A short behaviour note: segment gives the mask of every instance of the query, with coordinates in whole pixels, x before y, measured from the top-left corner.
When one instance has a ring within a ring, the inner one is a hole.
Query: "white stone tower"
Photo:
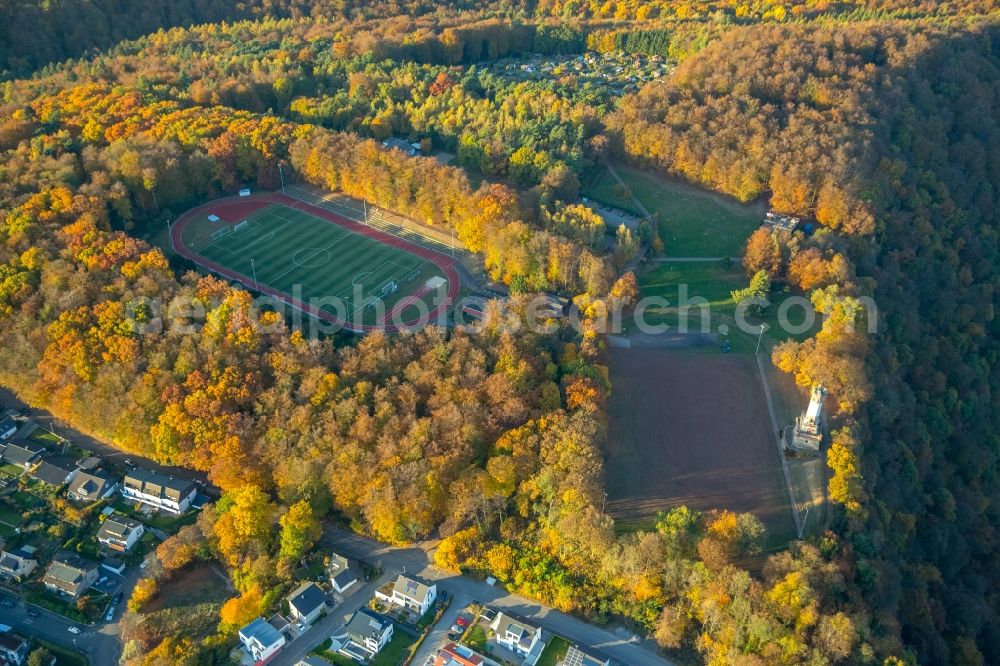
[[[791,445],[793,449],[814,453],[818,453],[823,437],[823,404],[825,396],[825,390],[822,386],[816,385],[812,388],[810,402],[805,412],[797,418]]]

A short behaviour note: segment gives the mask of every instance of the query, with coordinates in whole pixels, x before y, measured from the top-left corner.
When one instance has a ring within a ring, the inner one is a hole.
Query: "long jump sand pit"
[[[727,509],[754,513],[767,525],[773,545],[794,536],[791,512],[763,389],[752,357],[643,348],[625,349],[613,348],[611,368],[612,390],[610,409],[611,425],[607,454],[608,511],[622,526],[649,527],[656,513],[682,504],[697,510]]]

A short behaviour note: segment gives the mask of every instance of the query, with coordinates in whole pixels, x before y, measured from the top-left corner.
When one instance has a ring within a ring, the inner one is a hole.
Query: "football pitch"
[[[357,330],[418,315],[417,302],[422,300],[430,312],[442,303],[444,284],[451,288],[454,277],[436,254],[352,221],[292,200],[279,202],[274,195],[242,201],[213,202],[190,212],[173,236],[196,263],[263,293],[267,293],[308,312]]]

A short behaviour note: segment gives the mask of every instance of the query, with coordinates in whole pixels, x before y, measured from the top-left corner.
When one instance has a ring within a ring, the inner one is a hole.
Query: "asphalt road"
[[[381,563],[388,576],[403,572],[435,582],[455,598],[447,618],[473,599],[536,620],[545,628],[574,642],[592,647],[629,666],[672,666],[672,662],[659,655],[654,642],[640,639],[624,631],[614,632],[590,625],[574,617],[472,578],[443,571],[432,565],[431,551],[436,544],[430,542],[399,549],[339,529],[327,530],[321,545],[352,558],[365,560],[373,564]],[[5,619],[8,614],[14,615],[14,622],[7,622],[23,633],[37,635],[55,643],[83,651],[93,664],[116,664],[121,651],[118,633],[119,608],[113,623],[87,628],[78,636],[69,633],[70,620],[43,610],[44,615],[29,623],[22,603],[15,609],[0,609]],[[205,480],[204,474],[190,470],[160,465],[153,461],[125,453],[86,434],[65,426],[43,410],[31,408],[6,388],[0,387],[0,405],[22,410],[36,422],[96,454],[113,459],[127,457],[137,463],[179,477]],[[355,589],[329,614],[281,651],[272,662],[276,666],[290,666],[327,638],[372,597],[381,581],[373,581]],[[137,570],[130,573],[125,585],[124,599],[128,599],[138,574]]]
[[[269,666],[292,666],[332,635],[338,632],[358,609],[366,605],[378,588],[388,580],[388,575],[362,585],[358,584],[348,589],[347,593],[334,609],[305,632],[286,646],[269,662]]]
[[[103,666],[117,663],[122,649],[119,637],[120,630],[118,622],[140,572],[138,566],[128,573],[121,589],[123,599],[110,623],[101,622],[91,628],[39,607],[31,607],[39,612],[39,617],[32,618],[27,615],[27,606],[20,600],[15,608],[0,608],[0,624],[9,624],[19,633],[28,636],[37,636],[56,644],[84,653],[94,666]],[[127,458],[139,465],[181,478],[187,478],[205,481],[205,475],[189,469],[160,465],[154,461],[121,451],[87,434],[69,427],[61,423],[45,410],[30,407],[7,388],[0,386],[0,405],[20,411],[41,426],[100,456],[119,462]],[[0,593],[4,597],[17,599],[17,593],[9,589],[3,589]],[[78,636],[69,632],[70,625],[82,628]]]
[[[41,427],[65,438],[77,445],[97,455],[118,463],[128,459],[138,466],[154,470],[176,477],[206,482],[207,478],[205,473],[185,468],[163,465],[150,459],[123,451],[108,444],[88,434],[70,427],[58,420],[46,410],[32,407],[20,399],[8,388],[0,386],[0,405],[20,411]],[[211,490],[211,486],[205,485],[200,491]]]
[[[0,608],[0,623],[10,625],[16,633],[29,637],[38,637],[85,655],[93,666],[117,664],[122,650],[119,638],[119,629],[118,622],[125,603],[138,577],[137,570],[128,576],[122,590],[123,600],[116,611],[114,620],[110,623],[101,623],[95,626],[85,625],[45,609],[22,601],[8,589],[3,590],[0,594],[4,599],[12,599],[16,602],[14,608]],[[37,612],[38,617],[31,617],[28,613],[29,607]],[[73,634],[69,630],[72,626],[80,629],[80,634]]]
[[[434,625],[426,639],[416,653],[414,659],[410,662],[414,666],[423,666],[429,657],[436,655],[439,650],[452,641],[448,638],[451,628],[455,623],[458,617],[473,600],[463,594],[457,594],[452,597],[451,604],[438,623]],[[468,617],[470,613],[463,613]]]
[[[444,571],[432,565],[431,552],[436,544],[431,542],[403,548],[397,548],[339,529],[328,529],[320,545],[351,558],[365,560],[372,564],[381,564],[388,577],[394,577],[395,572],[403,572],[433,582],[453,596],[453,604],[445,618],[453,621],[458,611],[471,601],[476,601],[538,621],[543,627],[572,641],[599,650],[620,663],[630,666],[673,666],[672,662],[659,655],[654,642],[640,639],[622,630],[621,634],[590,625],[579,619],[473,578]],[[288,655],[288,660],[274,661],[276,665],[289,665],[327,638],[336,627],[335,621],[322,629],[315,627],[290,645],[295,648],[295,655],[287,648],[278,655]],[[365,603],[377,588],[377,584],[369,584],[351,596],[352,612]],[[350,615],[338,607],[333,615]],[[436,634],[430,638],[442,645],[440,637]],[[422,649],[418,656],[425,659],[426,652]],[[450,625],[442,623],[444,634]],[[413,663],[419,666],[422,662],[416,658]]]

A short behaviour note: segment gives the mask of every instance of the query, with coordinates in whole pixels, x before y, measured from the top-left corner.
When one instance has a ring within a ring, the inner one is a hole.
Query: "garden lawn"
[[[374,659],[370,662],[371,666],[398,666],[408,654],[410,646],[416,641],[416,637],[399,630],[398,625],[393,633],[393,637],[390,641]]]
[[[571,644],[565,639],[559,636],[555,636],[550,641],[540,656],[536,666],[556,666],[566,654]]]

